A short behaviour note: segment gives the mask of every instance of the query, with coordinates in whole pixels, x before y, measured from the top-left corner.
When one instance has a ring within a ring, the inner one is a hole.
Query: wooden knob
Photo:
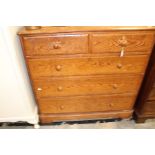
[[[63,90],[62,86],[60,86],[56,89],[59,91],[62,91]]]
[[[111,103],[109,103],[109,107],[113,107],[113,104]]]
[[[61,45],[59,44],[54,44],[53,47],[55,49],[60,49],[61,47]]]
[[[128,42],[125,37],[124,35],[122,38],[118,40],[118,42],[119,46],[123,47],[127,46]]]
[[[60,109],[63,110],[64,108],[63,104],[62,106],[61,104]]]
[[[121,69],[122,68],[122,64],[117,64],[117,68]]]
[[[115,89],[119,88],[118,87],[117,84],[114,84],[113,87]]]
[[[55,67],[57,71],[60,71],[62,69],[61,65],[58,65]]]

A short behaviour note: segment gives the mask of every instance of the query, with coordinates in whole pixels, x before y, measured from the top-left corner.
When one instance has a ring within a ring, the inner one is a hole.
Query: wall
[[[17,34],[17,31],[22,27],[0,27],[0,122],[10,122],[25,121],[34,124],[38,123],[37,107],[35,103],[28,76],[21,49]]]

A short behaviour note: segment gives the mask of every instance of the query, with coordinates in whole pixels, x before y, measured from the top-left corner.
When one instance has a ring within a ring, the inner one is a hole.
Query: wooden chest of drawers
[[[151,118],[155,118],[155,47],[154,47],[147,69],[144,80],[142,84],[142,86],[137,99],[135,107],[135,114],[137,123],[141,123],[145,122],[146,119]]]
[[[130,118],[133,112],[133,108],[150,56],[154,42],[154,27],[42,27],[41,29],[35,30],[28,30],[24,29],[19,32],[19,34],[31,81],[37,104],[38,104],[40,120],[43,123],[47,123],[57,121],[80,120],[89,119],[118,118]]]

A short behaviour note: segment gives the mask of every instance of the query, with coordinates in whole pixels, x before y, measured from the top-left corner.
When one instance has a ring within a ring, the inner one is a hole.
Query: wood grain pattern
[[[31,59],[27,59],[29,65],[28,65],[32,78],[35,79],[39,77],[61,76],[82,75],[86,75],[105,74],[126,73],[130,74],[131,73],[137,73],[137,74],[141,73],[143,74],[145,70],[149,57],[148,55],[141,55],[137,56],[127,56],[123,57],[115,56],[106,56],[86,57],[79,57],[63,58],[59,57],[55,58],[47,58]]]
[[[64,113],[91,112],[97,112],[110,111],[127,110],[132,109],[134,101],[135,101],[136,97],[136,95],[127,95],[129,96],[121,95],[112,95],[108,96],[104,95],[93,95],[91,96],[86,96],[60,97],[48,98],[44,99],[40,99],[38,100],[39,108],[40,113],[48,114],[53,113]]]
[[[123,46],[124,48],[125,53],[130,52],[141,51],[141,52],[143,51],[147,53],[149,53],[151,52],[154,39],[154,35],[152,33],[150,34],[145,34],[127,33],[102,33],[95,33],[97,34],[92,34],[92,52],[95,53],[112,52],[120,52]]]
[[[60,34],[58,35],[54,35],[36,36],[26,36],[22,38],[23,40],[25,52],[26,55],[46,55],[61,54],[65,54],[84,53],[88,53],[88,35],[86,34]]]
[[[122,32],[123,31],[131,32],[136,31],[134,32],[141,31],[149,31],[154,32],[155,30],[155,26],[45,26],[41,27],[41,29],[35,30],[27,30],[24,28],[21,29],[18,33],[19,35],[23,35],[38,34],[50,34],[55,33],[72,32],[92,32],[113,31],[117,32],[120,31]]]
[[[73,121],[85,120],[102,119],[119,118],[130,118],[132,116],[133,110],[121,110],[123,111],[107,112],[85,113],[80,113],[64,114],[40,114],[40,119],[41,123],[47,123],[63,121],[68,121],[75,120]]]
[[[154,43],[155,27],[149,27],[145,26],[141,27],[104,27],[41,27],[41,29],[33,30],[21,30],[19,34],[31,81],[37,103],[39,107],[39,111],[40,121],[43,123],[49,123],[55,121],[77,120],[94,119],[119,118],[130,118],[133,112],[133,106],[143,78]],[[147,113],[144,115],[151,115]]]
[[[140,75],[134,76],[130,76],[104,75],[105,76],[100,76],[76,77],[63,77],[50,79],[42,80],[40,79],[33,82],[35,93],[36,91],[37,98],[43,97],[62,96],[70,96],[79,95],[98,94],[108,94],[125,93],[129,93],[129,92],[133,93],[137,93],[138,90],[141,83],[142,76]],[[38,88],[42,88],[39,91]]]

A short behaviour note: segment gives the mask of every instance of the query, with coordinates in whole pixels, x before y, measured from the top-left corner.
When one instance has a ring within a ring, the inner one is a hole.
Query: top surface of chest
[[[38,29],[33,30],[29,29],[29,30],[23,27],[19,32],[18,34],[24,35],[31,34],[44,34],[57,33],[70,32],[68,33],[73,32],[96,32],[100,31],[98,32],[105,31],[103,32],[114,31],[155,31],[155,26],[44,26]]]

